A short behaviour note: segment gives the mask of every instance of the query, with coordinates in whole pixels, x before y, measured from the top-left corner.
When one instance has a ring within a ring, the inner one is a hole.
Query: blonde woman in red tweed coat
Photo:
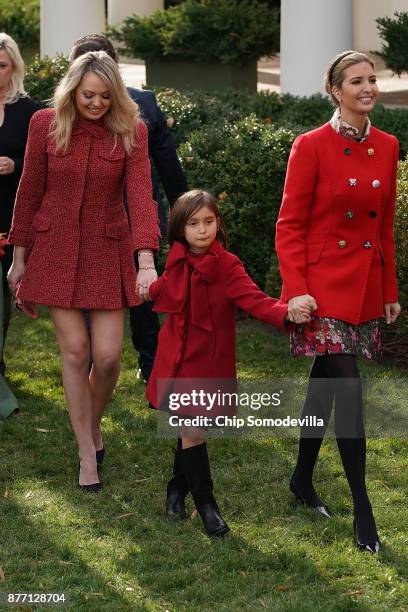
[[[15,246],[13,264],[9,274],[9,284],[22,300],[48,305],[61,351],[63,380],[72,426],[78,442],[80,459],[79,484],[87,492],[98,492],[101,487],[97,470],[97,460],[103,452],[100,424],[103,411],[111,396],[119,375],[122,344],[124,310],[148,297],[148,286],[157,278],[152,251],[158,249],[159,234],[156,203],[152,200],[146,126],[138,117],[138,108],[128,95],[114,61],[105,52],[90,52],[75,60],[55,92],[54,108],[36,112],[31,121],[23,173],[16,199],[10,239]],[[93,369],[88,377],[90,343],[82,312],[83,308],[91,311]],[[127,193],[131,230],[128,223],[122,200],[123,185]],[[133,251],[139,252],[139,270],[137,277],[133,261]]]

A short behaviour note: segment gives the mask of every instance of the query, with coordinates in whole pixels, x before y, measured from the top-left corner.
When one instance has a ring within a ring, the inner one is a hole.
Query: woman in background
[[[0,234],[8,234],[10,229],[16,192],[22,172],[24,155],[30,121],[32,116],[39,108],[33,100],[26,95],[23,84],[24,74],[24,64],[17,44],[10,36],[4,33],[0,33]],[[12,262],[13,246],[5,246],[2,260],[3,270],[2,284],[3,296],[3,346],[5,341],[9,324],[10,314],[11,297],[7,279],[7,274]],[[4,375],[5,367],[3,355],[1,352],[0,373]]]

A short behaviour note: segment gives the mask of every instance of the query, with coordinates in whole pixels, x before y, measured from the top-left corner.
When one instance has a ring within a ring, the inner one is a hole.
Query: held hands
[[[15,163],[11,158],[3,156],[0,156],[0,175],[9,175],[14,173],[15,167]]]
[[[139,268],[137,276],[137,281],[136,292],[139,298],[144,301],[149,301],[149,288],[152,283],[157,280],[157,273],[155,267],[153,253],[149,250],[138,251],[138,258]]]
[[[384,305],[384,313],[385,319],[387,324],[395,323],[401,311],[401,307],[399,303],[387,303],[385,304]]]
[[[299,296],[292,298],[288,301],[288,317],[289,321],[299,324],[309,322],[311,319],[311,313],[317,309],[317,305],[315,299],[311,296],[307,294]]]

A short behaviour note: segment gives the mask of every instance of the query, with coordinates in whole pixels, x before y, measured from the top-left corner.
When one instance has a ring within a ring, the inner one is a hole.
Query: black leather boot
[[[183,520],[187,518],[185,507],[185,498],[189,491],[186,479],[183,470],[181,454],[182,450],[181,445],[181,439],[178,438],[176,449],[173,450],[174,454],[173,476],[169,481],[167,485],[167,494],[165,510],[167,517],[173,520]]]
[[[228,526],[222,518],[217,504],[212,492],[213,488],[213,483],[211,476],[206,442],[199,445],[181,450],[183,468],[186,479],[196,507],[202,519],[205,531],[209,537],[224,537],[230,530]]]

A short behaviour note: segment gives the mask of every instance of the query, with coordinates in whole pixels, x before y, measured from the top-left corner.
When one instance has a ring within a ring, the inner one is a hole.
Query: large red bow
[[[216,274],[219,257],[219,250],[223,247],[215,241],[204,255],[197,256],[191,253],[188,247],[179,242],[174,243],[169,253],[166,265],[167,279],[162,291],[155,303],[154,310],[174,314],[182,312],[186,305],[191,274],[191,281],[190,302],[192,323],[196,326],[208,331],[213,331],[208,300],[208,291],[207,284],[213,281]]]

